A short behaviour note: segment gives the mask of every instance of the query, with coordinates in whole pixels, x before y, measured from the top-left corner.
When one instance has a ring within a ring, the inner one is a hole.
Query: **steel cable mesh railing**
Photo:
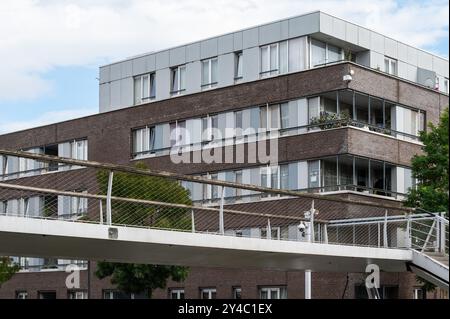
[[[446,232],[432,232],[427,240],[433,217],[408,221],[408,217],[413,210],[400,207],[402,203],[390,200],[370,202],[351,194],[336,194],[331,196],[274,189],[162,172],[130,167],[0,150],[0,156],[7,158],[14,156],[18,158],[19,168],[35,168],[31,170],[24,169],[15,171],[8,167],[0,175],[0,214],[52,219],[65,219],[73,221],[207,233],[233,236],[326,243],[396,248],[424,246],[428,249],[444,235],[448,242],[448,222]],[[311,218],[312,205],[315,211]]]

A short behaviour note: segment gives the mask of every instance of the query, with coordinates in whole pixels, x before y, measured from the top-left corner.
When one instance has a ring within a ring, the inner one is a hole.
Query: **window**
[[[174,95],[180,94],[181,92],[185,91],[186,87],[186,66],[184,65],[183,65],[171,68],[171,94]]]
[[[68,196],[62,196],[58,195],[58,216],[67,216],[69,217],[82,215],[87,214],[88,208],[88,200],[87,198]],[[80,193],[87,193],[87,191],[84,191]]]
[[[241,293],[242,291],[241,287],[233,287],[233,299],[242,299]]]
[[[268,105],[260,107],[260,127],[261,129],[269,131],[274,130],[278,130],[280,127],[280,106],[279,104],[275,104],[273,105]]]
[[[136,155],[147,153],[153,153],[155,149],[155,126],[150,127],[146,127],[134,130],[132,134],[133,136],[133,154]]]
[[[28,299],[28,295],[27,291],[17,291],[16,294],[16,299]]]
[[[289,165],[280,165],[280,188],[283,189],[289,189]]]
[[[202,61],[202,88],[210,88],[216,86],[218,82],[217,74],[218,70],[217,71],[218,65],[218,59],[217,57],[205,60]]]
[[[57,156],[75,159],[82,160],[87,160],[88,158],[88,141],[85,139],[81,140],[77,140],[58,144],[57,149]],[[46,149],[51,149],[50,147],[46,147]]]
[[[309,174],[308,183],[308,188],[316,188],[320,187],[320,161],[316,160],[314,161],[309,161],[308,164],[308,176]]]
[[[204,288],[200,290],[201,298],[202,299],[216,299],[216,289],[214,288]]]
[[[219,123],[218,115],[213,115],[202,118],[202,141],[207,142],[212,141],[218,138],[221,136],[217,136],[219,130],[218,129],[218,121]]]
[[[270,238],[270,239],[274,239],[278,240],[280,239],[281,231],[280,227],[271,227]],[[267,228],[261,228],[261,238],[265,239],[269,239],[268,238]]]
[[[413,299],[426,299],[426,291],[422,288],[414,288],[413,293]]]
[[[384,71],[389,74],[397,76],[397,60],[387,57],[385,57],[384,62]]]
[[[234,74],[235,80],[237,80],[242,79],[243,75],[243,55],[242,51],[235,53],[235,70]]]
[[[340,61],[343,60],[343,50],[340,48],[330,44],[315,39],[311,39],[311,67],[319,66]]]
[[[338,172],[337,161],[337,157],[332,157],[321,160],[322,168],[321,166],[322,180],[321,185],[323,186],[325,191],[333,191],[338,190],[336,186],[338,182],[337,180]]]
[[[182,120],[184,121],[178,121],[170,123],[170,145],[171,147],[185,145],[187,140],[186,135],[186,121]]]
[[[155,80],[155,73],[151,73],[149,74],[142,75],[134,77],[134,104],[136,105],[147,102],[155,97],[155,89],[156,85]]]
[[[443,92],[447,94],[449,94],[449,80],[450,79],[446,78],[444,80],[444,85]]]
[[[88,299],[88,292],[84,290],[76,290],[74,291],[69,291],[68,294],[68,299]]]
[[[211,198],[214,199],[218,199],[219,197],[219,186],[217,185],[211,185]],[[218,174],[211,174],[210,177],[211,180],[218,180]]]
[[[170,289],[169,292],[170,299],[185,299],[185,293],[184,289]]]
[[[235,177],[235,181],[236,183],[241,184],[243,183],[243,179],[242,170],[239,170],[234,172]],[[242,190],[241,188],[237,188],[235,189],[236,193],[237,198],[238,197],[242,196]]]
[[[103,299],[134,299],[132,294],[127,293],[117,290],[103,290]]]
[[[262,287],[258,290],[260,290],[260,299],[287,299],[287,291],[285,287]]]
[[[276,75],[282,73],[287,73],[287,41],[283,41],[285,42],[276,43],[260,47],[261,57],[261,74],[264,78],[264,76]]]
[[[243,134],[243,111],[236,111],[235,113],[234,111],[235,135],[236,136],[242,136]]]
[[[39,291],[38,294],[38,299],[56,299],[56,291]]]

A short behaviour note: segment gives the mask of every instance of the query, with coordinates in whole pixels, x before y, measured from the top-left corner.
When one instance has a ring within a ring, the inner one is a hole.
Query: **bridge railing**
[[[414,209],[401,207],[401,202],[343,192],[330,194],[302,192],[287,190],[287,179],[279,169],[250,170],[250,176],[243,176],[243,171],[236,170],[233,174],[221,173],[211,173],[201,176],[185,175],[153,170],[141,165],[135,167],[56,157],[42,154],[0,150],[1,163],[0,168],[0,214],[30,218],[40,218],[99,224],[149,228],[276,240],[309,241],[325,243],[397,248],[421,246],[428,249],[443,238],[448,250],[448,223],[442,232],[441,221],[434,224],[431,215],[419,217],[414,215]],[[435,227],[440,229],[437,237]],[[274,187],[264,187],[259,185],[271,185]]]

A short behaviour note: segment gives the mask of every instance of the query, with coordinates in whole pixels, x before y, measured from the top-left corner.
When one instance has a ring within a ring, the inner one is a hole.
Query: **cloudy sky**
[[[449,3],[441,0],[223,0],[2,0],[0,7],[0,134],[96,113],[98,108],[98,66],[123,58],[188,42],[319,9],[370,28],[410,44],[448,58]]]

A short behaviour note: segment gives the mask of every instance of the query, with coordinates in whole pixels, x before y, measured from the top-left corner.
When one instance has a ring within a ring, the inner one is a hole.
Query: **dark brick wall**
[[[153,298],[158,299],[168,298],[168,290],[176,288],[185,288],[185,297],[191,299],[199,299],[201,288],[217,288],[217,298],[232,298],[233,287],[241,287],[243,298],[259,298],[258,288],[262,286],[286,286],[289,299],[304,299],[304,271],[285,271],[246,269],[204,268],[191,268],[187,279],[183,282],[168,281],[166,289],[158,289],[154,291]],[[57,298],[64,299],[68,298],[68,291],[65,285],[65,281],[68,274],[62,271],[55,271],[51,272],[34,272],[17,274],[0,288],[0,299],[14,299],[16,291],[26,290],[30,299],[37,299],[39,291],[56,291]],[[350,273],[347,288],[345,289],[347,274],[342,272],[330,273],[316,273],[312,272],[312,299],[328,298],[339,299],[343,297],[348,300],[354,298],[355,286],[364,283],[365,275],[361,273]],[[413,297],[413,287],[421,285],[415,281],[415,275],[408,273],[381,273],[381,285],[399,286],[399,298],[409,299]],[[103,290],[114,289],[108,278],[100,281],[92,272],[91,279],[91,297],[97,299],[102,298]],[[86,290],[88,286],[87,271],[81,271],[81,289]],[[431,293],[429,297],[436,297]]]

